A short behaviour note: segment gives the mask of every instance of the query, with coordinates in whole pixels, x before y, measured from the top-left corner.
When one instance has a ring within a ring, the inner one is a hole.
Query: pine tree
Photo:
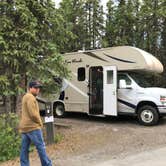
[[[8,111],[15,110],[16,96],[24,92],[26,85],[26,81],[31,79],[36,78],[40,79],[44,84],[48,86],[47,90],[52,91],[56,89],[55,83],[53,81],[52,77],[55,75],[64,75],[67,71],[63,66],[63,62],[62,58],[56,51],[56,37],[54,33],[56,29],[55,25],[60,25],[60,23],[57,23],[56,15],[54,5],[51,0],[46,1],[30,0],[2,0],[0,4],[0,11],[1,15],[0,20],[0,50],[1,48],[0,57],[0,95],[9,100],[9,102],[5,104],[11,105],[11,101],[15,105],[12,107],[8,107]]]
[[[81,0],[63,0],[60,4],[59,12],[62,16],[65,21],[65,28],[70,31],[72,32],[71,36],[66,36],[66,38],[70,41],[66,47],[65,52],[74,51],[75,51],[79,50],[83,48],[90,49],[98,47],[100,47],[104,19],[103,21],[103,9],[99,1],[95,0],[89,0],[85,1]]]
[[[142,22],[143,17],[142,16],[140,11],[141,5],[140,1],[138,0],[133,0],[134,8],[135,21],[134,28],[134,46],[138,47],[139,48],[143,48],[144,42],[144,29],[143,31],[144,24]]]
[[[119,3],[115,5],[112,0],[107,3],[108,10],[106,24],[106,33],[105,37],[109,45],[109,46],[124,45],[134,45],[135,43],[134,38],[135,40],[135,32],[134,34],[135,27],[135,23],[136,17],[134,7],[134,2],[130,0],[127,1],[123,0],[119,0]]]
[[[84,37],[84,22],[83,15],[84,17],[83,8],[83,1],[81,0],[63,0],[60,4],[59,13],[59,15],[60,13],[64,20],[64,29],[71,32],[69,34],[65,34],[65,36],[64,36],[68,42],[66,43],[65,48],[64,48],[60,51],[66,52],[75,51],[81,49],[82,49]]]
[[[102,3],[98,0],[87,0],[85,3],[85,8],[84,8],[86,15],[86,40],[85,45],[86,49],[92,49],[101,47],[101,43],[102,37],[104,26],[103,8],[104,7],[100,4]]]
[[[160,46],[159,53],[159,58],[163,64],[164,66],[164,71],[165,71],[166,67],[166,1],[162,0],[160,1],[159,2],[159,8],[158,13],[160,16],[159,23],[160,21],[161,35],[159,37],[160,40],[159,41]],[[163,86],[163,84],[165,88],[166,86],[165,87],[166,81],[166,72],[165,72],[163,72],[162,77],[163,78],[159,80],[161,85]]]
[[[135,19],[134,6],[133,1],[130,0],[126,1],[124,0],[120,0],[116,10],[115,17],[116,33],[116,37],[115,44],[118,45],[133,45],[134,43],[134,33]]]
[[[105,36],[103,39],[103,45],[104,47],[111,46],[109,47],[114,46],[115,43],[114,42],[116,37],[115,34],[115,16],[114,14],[115,10],[115,6],[113,1],[111,0],[109,0],[107,3],[107,8],[106,21]]]
[[[144,42],[143,40],[144,46],[143,44],[144,49],[152,53],[157,56],[159,48],[159,44],[160,28],[160,16],[158,15],[159,5],[159,1],[157,0],[152,0],[154,1],[148,0],[144,1],[143,0],[143,5],[141,6],[141,10],[140,10],[142,17],[141,22],[145,23],[144,24],[143,28],[144,34]]]
[[[162,0],[161,0],[159,4],[160,8],[159,9],[160,20],[161,34],[161,42],[160,51],[163,58],[164,55],[166,60],[166,58],[165,54],[166,56],[166,1]],[[164,62],[166,62],[165,59]]]

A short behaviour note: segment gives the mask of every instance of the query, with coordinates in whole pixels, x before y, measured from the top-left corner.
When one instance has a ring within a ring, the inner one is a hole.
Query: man
[[[21,166],[28,166],[30,165],[29,160],[29,149],[31,142],[35,145],[39,155],[42,166],[52,166],[52,162],[51,161],[48,157],[46,153],[45,146],[43,139],[42,130],[41,130],[43,126],[42,121],[40,116],[38,103],[36,99],[36,97],[40,91],[41,85],[40,83],[36,81],[33,81],[29,83],[29,92],[24,95],[22,101],[22,108],[20,124],[19,128],[22,135],[21,152],[20,156],[20,160]]]

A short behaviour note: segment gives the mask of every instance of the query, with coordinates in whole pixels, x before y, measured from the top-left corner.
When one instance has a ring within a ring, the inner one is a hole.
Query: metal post
[[[46,105],[46,114],[45,119],[46,133],[46,140],[47,144],[51,144],[54,143],[54,123],[53,110],[53,106],[52,102],[47,102]]]

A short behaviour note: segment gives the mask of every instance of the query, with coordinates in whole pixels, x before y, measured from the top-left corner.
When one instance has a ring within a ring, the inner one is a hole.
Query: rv
[[[151,75],[151,73],[159,73],[163,72],[163,66],[160,61],[149,53],[138,48],[127,46],[121,46],[117,47],[107,48],[80,52],[68,53],[64,55],[66,63],[71,71],[71,79],[63,79],[63,86],[59,100],[54,101],[54,114],[59,117],[63,117],[66,112],[81,112],[89,114],[87,115],[117,116],[123,114],[132,115],[136,115],[140,123],[148,126],[157,124],[161,116],[166,115],[166,89],[154,87],[151,87],[147,82],[149,81],[147,77]]]

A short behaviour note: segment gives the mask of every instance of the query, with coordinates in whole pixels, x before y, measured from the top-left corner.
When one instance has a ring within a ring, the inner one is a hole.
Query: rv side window
[[[113,84],[113,71],[111,70],[112,71],[107,71],[107,84]]]
[[[82,68],[78,68],[78,74],[77,72],[78,76],[78,81],[85,81],[85,68],[81,67]]]
[[[121,80],[125,80],[127,85],[131,85],[131,81],[129,77],[127,75],[123,74],[118,74],[118,88],[119,86],[119,81]]]

